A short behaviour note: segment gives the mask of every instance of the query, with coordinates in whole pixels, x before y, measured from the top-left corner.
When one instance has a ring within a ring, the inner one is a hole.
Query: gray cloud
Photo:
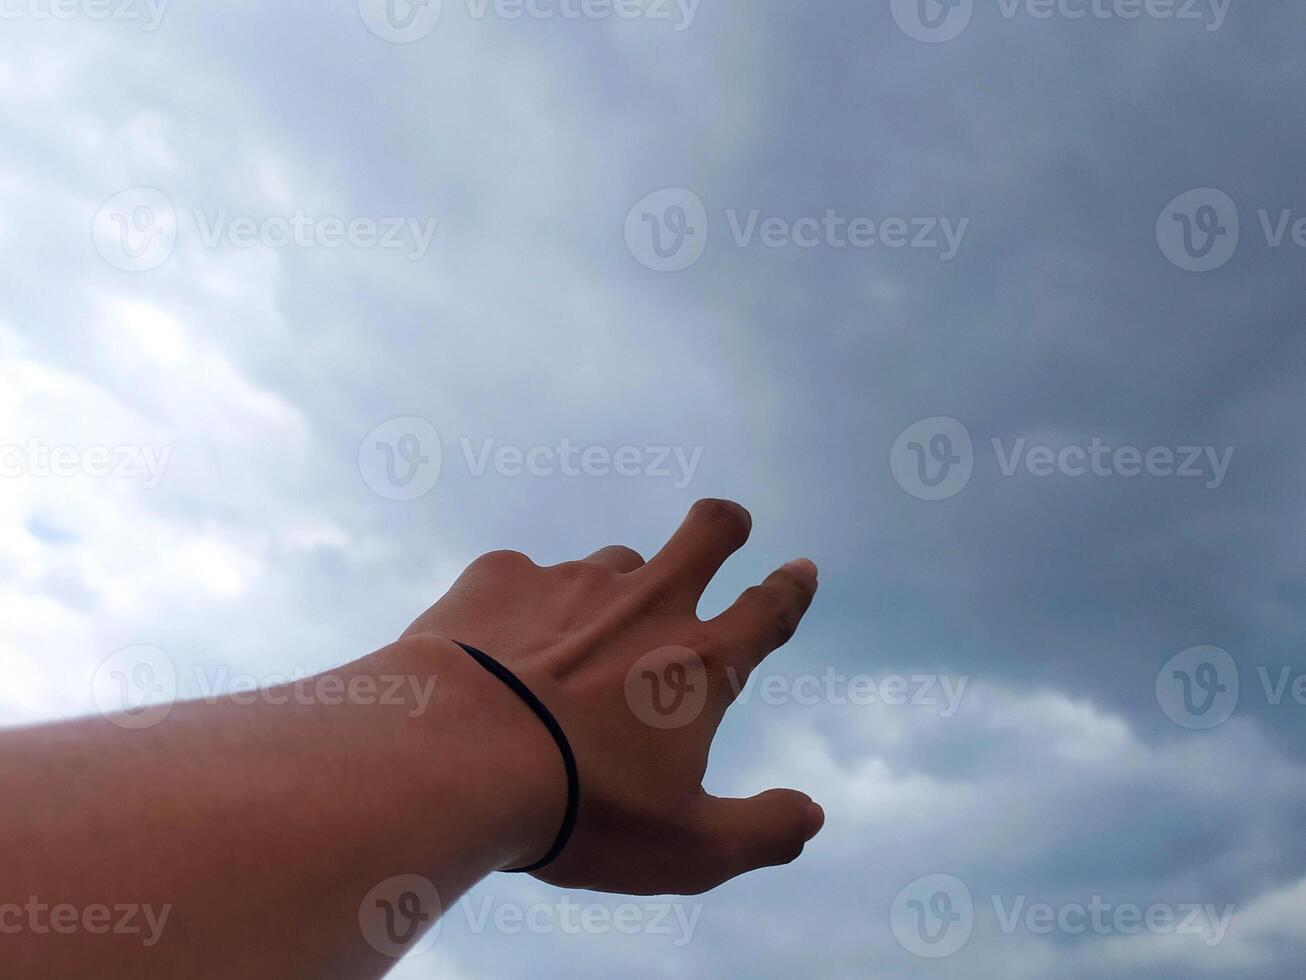
[[[582,964],[648,978],[681,973],[824,976],[1288,977],[1301,957],[1301,774],[1306,708],[1263,696],[1256,669],[1302,668],[1301,458],[1302,249],[1267,244],[1256,212],[1300,208],[1297,43],[1306,11],[1234,2],[1218,31],[1196,21],[1006,17],[985,0],[956,40],[924,45],[899,30],[888,3],[704,0],[689,30],[649,21],[477,20],[453,2],[430,38],[395,46],[370,35],[352,3],[171,7],[155,33],[112,22],[8,21],[0,47],[4,292],[0,305],[0,401],[15,442],[171,445],[174,455],[157,490],[122,481],[9,479],[0,484],[1,721],[21,721],[85,711],[94,664],[121,645],[154,642],[180,661],[268,671],[325,666],[387,641],[479,551],[512,545],[554,562],[617,540],[651,553],[697,495],[735,495],[754,510],[755,539],[708,594],[708,611],[788,557],[810,552],[823,567],[823,593],[780,671],[944,671],[971,676],[975,694],[951,720],[887,711],[742,705],[715,758],[758,780],[811,786],[832,819],[803,862],[710,895],[695,942],[676,950],[651,937],[451,936],[404,975],[566,975]],[[1232,901],[1241,923],[1212,951],[1141,937],[1005,937],[988,914],[956,957],[927,964],[895,944],[884,911],[905,882],[933,870],[957,874],[981,892],[1049,901]],[[205,247],[193,214],[224,210],[261,219],[300,208],[321,215],[438,218],[430,252],[418,262],[381,250]],[[1222,485],[1166,477],[1003,476],[990,440],[1235,448]],[[474,475],[460,456],[459,439],[500,444],[703,447],[691,485],[653,478]],[[760,216],[969,220],[953,259],[926,249],[738,246],[727,214]],[[405,414],[432,420],[446,461],[436,490],[416,504],[382,500],[358,477],[358,443],[376,425]],[[164,191],[179,213],[177,249],[158,270],[128,275],[100,260],[88,229],[111,195],[144,184]],[[1231,651],[1244,689],[1235,717],[1210,733],[1175,727],[1156,704],[1156,673],[1173,653],[1204,643]],[[1157,215],[1181,192],[1209,185],[1236,201],[1243,235],[1233,260],[1213,273],[1183,273],[1157,247]],[[709,239],[700,261],[680,273],[653,273],[628,252],[622,227],[633,204],[662,187],[687,187],[704,201]],[[939,415],[963,421],[977,449],[971,482],[951,500],[922,502],[894,482],[889,451],[907,425]]]

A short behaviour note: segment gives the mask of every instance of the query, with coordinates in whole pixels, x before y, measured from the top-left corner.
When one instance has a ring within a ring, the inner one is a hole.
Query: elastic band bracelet
[[[563,850],[571,837],[577,817],[580,792],[579,777],[574,755],[565,734],[553,714],[525,684],[505,666],[483,652],[462,642],[454,641],[479,664],[508,687],[531,708],[543,723],[555,741],[561,753],[568,782],[568,793],[566,807],[561,828],[552,846],[544,857],[536,863],[521,868],[507,869],[507,873],[527,873],[540,869],[554,861]]]

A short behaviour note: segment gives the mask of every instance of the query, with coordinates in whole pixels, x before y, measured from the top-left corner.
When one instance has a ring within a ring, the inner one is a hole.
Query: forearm
[[[418,875],[432,882],[446,905],[491,870],[528,863],[546,850],[562,816],[566,784],[557,750],[536,718],[516,697],[448,641],[419,636],[403,640],[334,673],[345,687],[357,678],[374,677],[389,696],[327,704],[273,690],[247,704],[233,700],[175,705],[165,722],[143,731],[126,730],[99,718],[0,735],[0,785],[29,788],[0,811],[0,862],[6,869],[0,904],[87,907],[149,906],[152,916],[137,915],[138,934],[34,931],[29,909],[0,921],[0,944],[5,962],[22,976],[102,975],[141,978],[185,976],[380,977],[394,962],[375,950],[359,925],[360,904],[374,887],[395,875]]]
[[[696,606],[717,569],[747,538],[752,519],[735,503],[709,499],[696,504],[660,552],[647,562],[631,549],[612,545],[580,560],[542,568],[518,552],[494,552],[478,558],[396,643],[328,676],[247,697],[174,706],[150,727],[125,728],[123,715],[0,735],[0,784],[9,796],[0,812],[0,957],[7,975],[152,980],[179,976],[369,980],[380,977],[441,911],[490,870],[527,866],[550,885],[638,894],[698,894],[742,873],[793,861],[824,822],[823,811],[804,793],[779,787],[742,800],[713,797],[701,785],[716,728],[749,672],[790,638],[817,591],[817,567],[806,558],[785,563],[712,620],[699,619]],[[148,907],[133,931],[90,924],[90,910]],[[486,651],[485,667],[449,640],[453,637]]]

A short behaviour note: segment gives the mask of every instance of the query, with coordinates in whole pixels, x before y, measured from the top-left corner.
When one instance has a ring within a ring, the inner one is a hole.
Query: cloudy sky
[[[798,638],[771,661],[723,728],[708,787],[735,794],[794,784],[826,805],[828,825],[801,860],[685,902],[639,904],[498,876],[450,911],[432,949],[399,965],[397,977],[689,976],[1179,978],[1270,980],[1300,975],[1306,929],[1306,570],[1301,562],[1306,246],[1301,50],[1306,8],[1241,0],[640,0],[220,2],[190,4],[3,1],[0,61],[0,725],[94,711],[98,667],[124,647],[163,650],[183,697],[232,681],[322,670],[387,643],[481,551],[513,546],[551,564],[618,541],[652,553],[696,497],[733,496],[754,512],[755,536],[707,595],[706,613],[785,559],[809,553],[822,568],[822,592]]]

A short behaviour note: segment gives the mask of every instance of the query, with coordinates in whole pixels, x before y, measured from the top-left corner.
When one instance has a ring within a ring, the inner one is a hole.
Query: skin
[[[647,563],[629,548],[609,547],[581,560],[542,569],[514,551],[483,555],[394,643],[318,680],[380,692],[392,676],[411,680],[389,698],[299,698],[272,688],[268,697],[176,704],[161,724],[134,731],[101,717],[0,733],[0,782],[10,803],[0,810],[0,959],[14,976],[140,978],[263,976],[360,980],[384,976],[398,954],[378,924],[393,876],[416,876],[432,887],[417,920],[434,918],[485,875],[535,862],[548,851],[560,827],[567,797],[562,756],[542,723],[520,699],[452,642],[454,638],[484,650],[513,671],[556,715],[576,755],[583,791],[574,835],[562,855],[534,875],[557,886],[630,894],[698,894],[747,871],[792,862],[823,824],[822,810],[800,791],[776,789],[746,800],[712,798],[701,788],[711,743],[734,694],[764,657],[790,639],[817,588],[816,567],[804,558],[784,565],[710,622],[696,616],[697,601],[723,562],[747,540],[752,520],[739,504],[708,499],[697,503],[664,548]],[[125,903],[151,907],[134,918],[135,933],[113,928]],[[77,918],[97,904],[109,907],[108,923]],[[72,906],[62,929],[49,928],[57,905]],[[414,693],[435,679],[429,702]]]

